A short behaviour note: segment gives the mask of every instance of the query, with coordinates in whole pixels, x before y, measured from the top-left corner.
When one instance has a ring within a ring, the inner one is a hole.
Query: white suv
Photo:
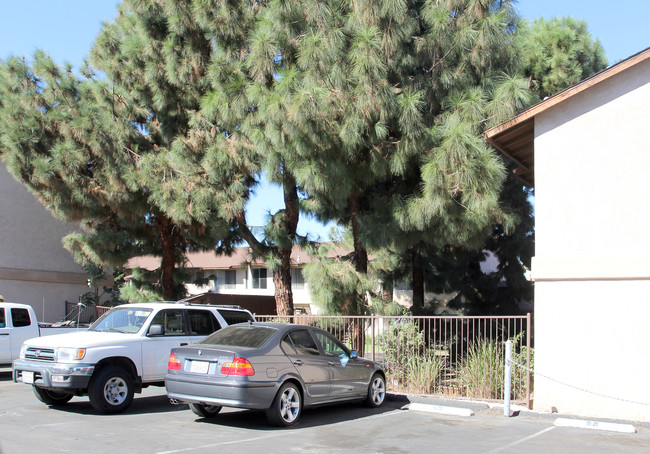
[[[101,413],[114,413],[122,411],[129,407],[135,393],[150,385],[164,386],[164,377],[171,348],[196,343],[216,331],[230,324],[256,320],[249,311],[238,307],[195,304],[184,302],[166,303],[127,304],[115,307],[103,315],[85,331],[30,339],[24,342],[19,358],[13,362],[13,381],[32,385],[36,397],[47,405],[63,405],[76,395],[88,395],[92,406]]]

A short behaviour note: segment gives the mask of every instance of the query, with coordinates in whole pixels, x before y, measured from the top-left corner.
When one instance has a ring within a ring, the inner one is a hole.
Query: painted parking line
[[[173,454],[191,451],[230,445],[249,442],[285,436],[286,438],[286,432],[281,432],[275,434],[259,437],[250,438],[223,442],[205,445],[180,449],[176,450],[165,451],[161,451],[155,454]]]
[[[221,442],[205,445],[184,448],[176,450],[160,451],[155,454],[172,454],[188,452],[205,449],[244,443],[251,442],[285,436],[286,436],[286,431],[279,431],[281,432],[263,436]],[[407,414],[408,412],[398,409],[383,413],[368,416],[363,419],[384,418],[382,417],[392,416],[400,414]],[[344,424],[348,424],[348,422],[343,422],[339,423],[335,423],[334,425]]]
[[[69,421],[57,423],[54,423],[35,425],[30,426],[34,428],[52,427],[56,426],[73,425],[75,425],[84,424],[88,422],[84,420],[80,420],[76,421]]]
[[[536,433],[531,435],[515,441],[509,444],[489,451],[484,454],[490,454],[497,453],[526,442],[537,437],[553,430],[557,427],[551,426]]]

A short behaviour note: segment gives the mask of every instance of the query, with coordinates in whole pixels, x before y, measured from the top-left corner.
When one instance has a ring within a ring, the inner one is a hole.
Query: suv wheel
[[[65,393],[37,387],[33,386],[32,388],[35,395],[39,400],[47,405],[55,406],[64,404],[68,402],[73,396],[73,394]]]
[[[95,373],[90,382],[89,389],[89,396],[90,402],[94,409],[103,413],[117,413],[126,410],[130,405],[133,399],[134,391],[133,381],[130,376],[124,369],[112,366],[108,366],[101,369]]]
[[[212,417],[218,414],[221,410],[223,406],[215,405],[207,405],[190,403],[189,406],[192,412],[198,416],[206,418]]]

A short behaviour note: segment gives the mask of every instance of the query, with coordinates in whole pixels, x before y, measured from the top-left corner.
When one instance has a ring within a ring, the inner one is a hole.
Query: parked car
[[[326,331],[317,328],[291,324],[257,323],[250,322],[230,326],[211,335],[196,345],[172,348],[165,383],[168,396],[173,403],[187,403],[196,415],[206,417],[217,415],[223,406],[240,408],[265,410],[268,420],[275,425],[290,426],[297,422],[304,407],[353,400],[364,400],[371,408],[383,405],[386,391],[385,373],[377,363],[357,357],[356,351],[351,351],[335,337]]]
[[[76,395],[88,395],[91,405],[101,413],[118,413],[130,406],[134,394],[151,385],[163,386],[170,352],[173,347],[196,343],[216,331],[230,324],[255,319],[249,311],[238,307],[201,305],[184,302],[157,302],[159,303],[127,304],[114,307],[93,323],[87,331],[25,340],[19,358],[13,362],[13,380],[32,386],[37,398],[48,405],[63,405]]]
[[[73,332],[80,330],[86,330],[88,326],[69,325],[65,326],[57,327],[51,324],[38,323],[35,312],[32,306],[25,304],[6,302],[0,302],[0,366],[11,365],[13,361],[18,358],[21,347],[24,341],[31,338]]]

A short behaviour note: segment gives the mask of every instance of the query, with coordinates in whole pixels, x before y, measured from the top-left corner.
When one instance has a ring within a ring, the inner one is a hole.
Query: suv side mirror
[[[163,326],[158,324],[153,324],[155,325],[151,325],[149,329],[148,336],[161,336],[163,333]]]
[[[353,358],[357,358],[358,356],[358,351],[356,350],[352,350],[351,353],[350,357]]]

